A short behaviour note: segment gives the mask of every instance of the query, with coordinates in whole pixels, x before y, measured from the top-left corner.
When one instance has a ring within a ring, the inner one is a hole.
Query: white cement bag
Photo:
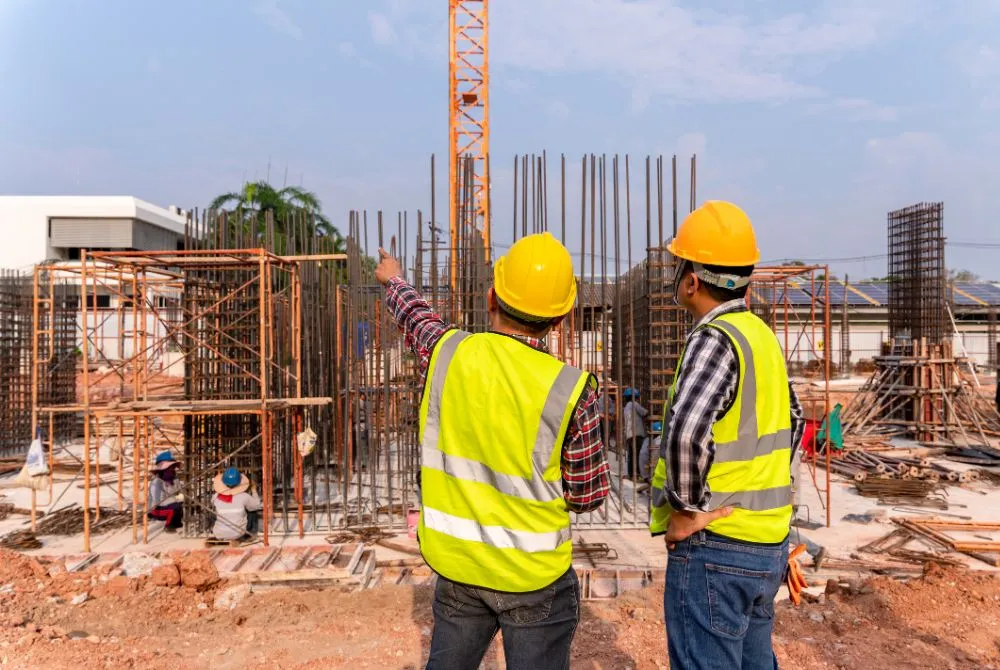
[[[48,465],[46,461],[44,449],[40,434],[30,443],[26,464],[26,468],[31,476],[45,475],[49,473]]]

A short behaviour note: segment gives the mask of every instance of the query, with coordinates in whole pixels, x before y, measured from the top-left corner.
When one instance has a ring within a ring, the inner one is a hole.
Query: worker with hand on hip
[[[773,330],[747,309],[746,296],[754,266],[760,257],[751,220],[738,206],[722,201],[708,201],[689,215],[668,247],[675,258],[674,300],[692,315],[696,324],[687,338],[664,409],[661,448],[652,483],[651,533],[664,535],[668,550],[664,603],[670,667],[679,670],[718,668],[777,668],[772,646],[774,600],[788,567],[788,538],[792,514],[791,463],[804,426],[801,407],[789,382],[784,356]]]
[[[426,374],[418,418],[421,448],[419,544],[424,559],[438,576],[433,604],[434,624],[428,669],[477,669],[498,630],[502,631],[507,668],[540,670],[569,668],[570,647],[579,619],[580,586],[572,567],[571,512],[586,512],[601,506],[610,487],[594,377],[549,355],[544,338],[573,308],[578,290],[569,251],[548,232],[521,238],[495,264],[493,285],[487,296],[491,332],[474,334],[446,325],[405,279],[400,264],[381,248],[376,277],[386,288],[386,304]]]

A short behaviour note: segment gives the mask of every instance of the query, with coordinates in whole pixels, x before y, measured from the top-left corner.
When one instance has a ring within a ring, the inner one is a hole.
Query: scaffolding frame
[[[757,266],[753,272],[747,298],[748,307],[774,329],[784,354],[790,377],[797,373],[808,385],[797,394],[806,420],[816,422],[818,428],[813,433],[809,448],[811,455],[801,460],[807,465],[810,479],[820,499],[825,515],[825,522],[828,528],[832,523],[830,472],[829,464],[832,457],[828,429],[822,442],[818,440],[819,426],[831,416],[830,396],[831,360],[830,352],[831,322],[829,266],[824,265]],[[791,299],[791,292],[796,289],[809,298],[808,304],[794,304]],[[822,485],[817,474],[817,465],[825,463]]]
[[[46,418],[51,426],[58,415],[79,415],[83,422],[82,458],[84,551],[90,552],[91,504],[93,500],[95,523],[100,521],[101,487],[111,487],[120,509],[132,506],[132,542],[149,540],[147,499],[151,455],[164,447],[181,450],[185,465],[190,466],[184,477],[185,509],[206,508],[202,500],[212,477],[248,446],[257,444],[260,469],[249,474],[261,482],[263,541],[267,545],[273,512],[275,436],[285,427],[294,434],[301,430],[303,409],[331,404],[332,398],[301,396],[301,340],[302,328],[300,262],[346,259],[344,255],[278,256],[262,248],[255,249],[142,252],[82,252],[80,262],[58,265],[57,275],[79,285],[81,322],[81,383],[76,403],[44,404],[33,397],[33,425]],[[231,398],[192,399],[190,376],[185,368],[185,392],[180,399],[157,381],[159,358],[169,350],[182,350],[187,367],[195,354],[212,358],[219,384],[235,376],[242,390]],[[116,296],[119,310],[131,309],[133,329],[117,335],[130,343],[130,354],[114,362],[95,350],[98,323],[92,323],[88,315],[99,291]],[[258,433],[236,449],[225,449],[217,435],[215,453],[206,454],[192,448],[193,422],[200,417],[254,417]],[[115,488],[100,480],[100,453],[106,438],[111,440],[118,462],[118,480]],[[35,343],[40,342],[47,332],[38,317],[44,305],[52,305],[51,283],[41,282],[35,273]],[[132,500],[126,501],[124,491],[126,425],[131,431]],[[254,317],[255,338],[245,341],[232,335],[234,325]],[[165,316],[162,299],[184,302],[180,321]],[[110,401],[99,399],[103,381],[117,377],[118,393]],[[33,353],[34,387],[46,359],[37,345]],[[239,311],[227,321],[226,310],[239,301],[256,303],[255,309]],[[169,435],[164,424],[183,425],[181,441]],[[146,330],[150,317],[164,326],[164,332]],[[236,272],[244,280],[228,286],[222,279]],[[298,515],[302,517],[303,496],[297,487]],[[55,455],[51,429],[48,441],[49,459]],[[99,473],[96,485],[91,479],[94,468]],[[203,292],[199,299],[192,298],[192,290]],[[91,373],[95,364],[108,368]],[[111,436],[103,432],[109,426],[115,430]]]

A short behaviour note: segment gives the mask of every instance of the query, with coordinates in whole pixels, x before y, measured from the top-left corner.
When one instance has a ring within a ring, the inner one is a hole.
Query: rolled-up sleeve
[[[666,498],[674,509],[681,511],[706,511],[711,509],[711,492],[707,483],[708,473],[714,460],[715,450],[712,428],[717,419],[732,403],[738,382],[739,365],[734,346],[726,335],[713,328],[698,328],[689,337],[680,371],[674,401],[660,452],[668,467],[665,489]]]

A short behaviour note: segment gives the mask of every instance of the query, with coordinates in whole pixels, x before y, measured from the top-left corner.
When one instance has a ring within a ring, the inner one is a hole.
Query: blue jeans
[[[505,658],[508,670],[565,670],[569,668],[570,647],[579,621],[580,586],[575,571],[571,568],[552,585],[540,590],[527,593],[507,593],[461,585],[438,575],[433,605],[434,627],[427,670],[477,670],[498,629],[502,631]]]
[[[772,647],[774,601],[787,567],[788,543],[765,545],[740,542],[706,531],[702,531],[675,545],[669,552],[664,600],[670,667],[675,670],[716,670],[741,668],[745,670],[777,669],[777,663]]]

